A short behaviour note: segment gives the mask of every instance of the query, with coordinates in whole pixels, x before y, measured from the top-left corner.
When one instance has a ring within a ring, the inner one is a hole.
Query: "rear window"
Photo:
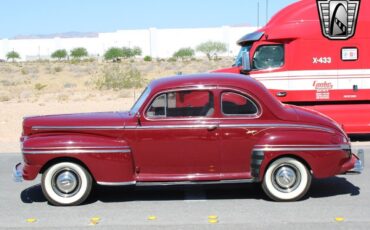
[[[258,107],[256,105],[252,100],[245,96],[238,93],[232,92],[224,92],[221,97],[222,111],[223,115],[253,115],[251,116],[257,115],[258,111]]]

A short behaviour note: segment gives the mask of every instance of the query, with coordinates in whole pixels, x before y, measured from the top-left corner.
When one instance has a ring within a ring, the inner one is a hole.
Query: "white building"
[[[68,51],[77,47],[82,47],[86,48],[90,55],[97,56],[102,56],[109,47],[132,47],[137,46],[141,48],[143,52],[143,56],[149,55],[156,58],[157,57],[164,58],[169,57],[180,48],[189,47],[195,49],[198,44],[211,40],[226,43],[229,51],[223,55],[233,56],[237,55],[239,48],[235,42],[244,35],[254,31],[258,28],[243,26],[238,27],[224,26],[222,27],[205,28],[160,29],[153,28],[138,30],[120,30],[116,32],[108,33],[100,33],[95,37],[67,38],[35,39],[4,39],[0,40],[0,59],[6,59],[6,54],[10,51],[15,51],[19,53],[22,60],[33,60],[41,58],[45,59],[50,57],[51,53],[58,49],[65,49]]]

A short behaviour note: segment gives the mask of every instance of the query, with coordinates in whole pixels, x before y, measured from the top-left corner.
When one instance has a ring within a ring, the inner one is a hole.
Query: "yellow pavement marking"
[[[344,218],[342,217],[336,217],[335,220],[337,222],[343,222],[344,220]]]
[[[208,222],[214,224],[218,223],[219,222],[218,217],[217,215],[209,215],[208,218]]]
[[[97,216],[95,217],[90,218],[90,225],[95,225],[99,224],[99,223],[101,219],[101,218]]]
[[[26,222],[30,223],[34,223],[38,221],[37,220],[36,218],[28,218],[27,217]]]
[[[152,215],[153,216],[148,216],[148,220],[156,220],[158,218],[156,216]]]

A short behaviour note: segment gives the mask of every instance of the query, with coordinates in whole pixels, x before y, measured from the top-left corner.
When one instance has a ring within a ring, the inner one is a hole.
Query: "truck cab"
[[[262,83],[282,102],[306,107],[315,110],[332,118],[342,125],[348,134],[370,134],[370,129],[370,71],[370,34],[366,31],[370,26],[370,3],[366,1],[351,1],[347,4],[339,7],[332,15],[329,11],[329,20],[336,24],[328,29],[328,22],[321,23],[320,2],[325,2],[329,8],[331,1],[301,0],[283,9],[272,18],[267,25],[255,32],[244,36],[237,42],[242,47],[236,59],[233,67],[214,71],[221,72],[242,73],[253,77]],[[338,39],[332,39],[327,37],[325,32],[340,34],[339,28],[345,29],[343,36]],[[357,8],[353,9],[352,2],[358,2]],[[340,20],[347,22],[348,28],[341,24]],[[344,18],[338,13],[341,9],[345,13]],[[337,27],[338,23],[343,27]]]

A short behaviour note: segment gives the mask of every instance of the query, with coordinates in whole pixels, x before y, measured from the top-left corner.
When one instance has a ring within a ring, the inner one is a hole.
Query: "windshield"
[[[144,102],[149,95],[150,93],[150,89],[148,86],[143,92],[141,95],[130,110],[130,114],[136,114],[141,107]]]
[[[246,45],[248,46],[242,46],[240,51],[237,57],[233,66],[240,67],[238,66],[242,66],[242,57],[244,52],[249,52],[251,47],[251,45]]]

